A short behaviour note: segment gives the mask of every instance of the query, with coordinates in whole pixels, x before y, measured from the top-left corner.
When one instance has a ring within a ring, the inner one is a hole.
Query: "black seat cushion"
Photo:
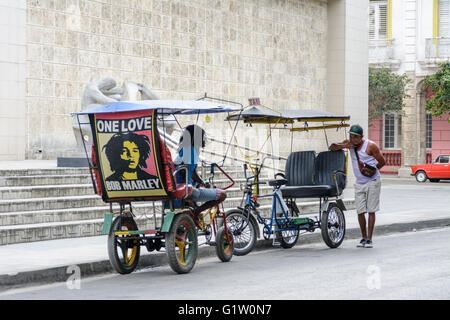
[[[288,181],[287,185],[290,186],[314,185],[315,165],[315,151],[301,151],[299,152],[292,152],[288,157],[286,164],[285,173],[285,177]]]
[[[333,196],[333,194],[336,194],[336,187],[329,185],[311,185],[307,186],[284,186],[280,188],[283,198],[309,198],[318,197]]]
[[[338,183],[339,193],[337,190],[333,172],[338,171],[346,172],[346,165],[345,154],[343,150],[337,151],[327,151],[319,153],[316,159],[314,151],[304,151],[291,153],[287,159],[285,176],[288,181],[287,185],[280,188],[283,197],[290,198],[330,197],[336,196],[341,194],[346,185],[346,179],[345,175],[338,173],[336,177]]]

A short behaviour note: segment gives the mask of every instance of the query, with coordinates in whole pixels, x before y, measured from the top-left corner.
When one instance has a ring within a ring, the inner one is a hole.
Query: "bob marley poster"
[[[158,144],[156,123],[154,110],[144,110],[118,113],[106,113],[90,115],[90,120],[94,137],[96,157],[98,161],[102,191],[102,196],[105,201],[126,199],[135,200],[144,200],[150,198],[161,198],[168,196],[161,176],[161,170],[159,148]]]

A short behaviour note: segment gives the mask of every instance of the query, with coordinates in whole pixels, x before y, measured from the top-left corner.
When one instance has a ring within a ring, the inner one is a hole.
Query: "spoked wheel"
[[[334,203],[330,203],[327,211],[323,212],[321,220],[321,231],[324,242],[331,248],[335,248],[339,247],[343,240],[345,235],[345,217],[341,209]]]
[[[229,232],[233,235],[234,246],[233,253],[238,256],[242,256],[247,254],[252,251],[256,242],[257,234],[257,227],[252,219],[240,210],[234,209],[226,213],[226,221]]]
[[[225,229],[222,225],[217,232],[216,237],[216,251],[217,255],[222,262],[226,262],[230,261],[233,255],[233,246],[234,248],[233,241],[233,237],[228,228],[228,235],[226,234]]]
[[[128,239],[133,236],[115,235],[115,232],[120,231],[129,231],[138,230],[136,223],[131,217],[124,217],[118,216],[112,223],[108,238],[108,252],[110,263],[117,272],[121,274],[128,274],[134,271],[138,264],[140,253],[140,247],[138,239]]]
[[[166,250],[168,255],[169,263],[172,269],[179,274],[188,273],[194,267],[198,254],[198,244],[197,233],[194,222],[188,213],[179,213],[174,218],[169,231],[166,236],[165,243],[166,241]]]

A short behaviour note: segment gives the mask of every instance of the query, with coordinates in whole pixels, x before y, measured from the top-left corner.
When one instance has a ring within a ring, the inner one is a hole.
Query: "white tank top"
[[[378,169],[375,174],[371,177],[367,177],[361,174],[355,152],[354,148],[350,149],[350,153],[352,161],[354,173],[356,178],[356,183],[360,184],[364,184],[370,181],[378,179],[380,177],[380,173]],[[370,140],[365,140],[365,141],[362,147],[358,152],[359,157],[362,162],[372,166],[376,167],[377,162],[374,157],[367,154],[366,151],[369,142],[373,142]]]

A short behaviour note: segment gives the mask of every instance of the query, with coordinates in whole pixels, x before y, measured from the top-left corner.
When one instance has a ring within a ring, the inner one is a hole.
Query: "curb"
[[[43,269],[23,272],[13,275],[6,274],[0,275],[0,291],[19,287],[23,287],[32,285],[47,284],[55,282],[66,282],[73,273],[73,264]],[[434,228],[450,226],[450,218],[429,220],[405,223],[397,223],[386,225],[375,226],[374,234],[376,236]],[[79,268],[81,277],[88,277],[115,272],[108,260],[103,260],[75,265]],[[166,252],[156,252],[158,253],[145,254],[141,255],[137,270],[168,265],[168,260]],[[305,244],[318,243],[323,241],[320,232],[310,234],[302,235],[297,245]],[[272,246],[272,240],[258,239],[253,251],[259,251],[269,249],[280,249]],[[202,258],[211,257],[216,255],[215,248],[210,246],[203,246],[199,248],[198,258]],[[361,235],[359,228],[346,229],[345,239],[359,239]]]

